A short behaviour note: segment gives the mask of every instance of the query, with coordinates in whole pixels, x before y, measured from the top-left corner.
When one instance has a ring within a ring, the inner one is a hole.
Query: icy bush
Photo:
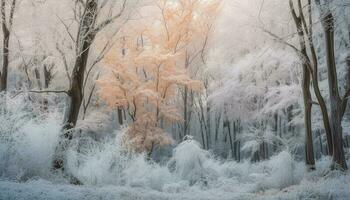
[[[126,182],[129,186],[138,187],[148,187],[155,190],[162,191],[165,185],[170,184],[174,182],[175,178],[169,171],[166,167],[161,166],[155,163],[150,163],[142,157],[138,156],[132,161],[128,164],[123,174],[126,178]]]
[[[292,156],[289,152],[284,151],[271,158],[266,164],[266,175],[265,179],[260,179],[261,183],[259,184],[264,188],[271,188],[282,189],[298,183],[300,182],[302,178],[305,171],[302,165],[294,160]],[[263,165],[265,163],[260,163]]]
[[[67,156],[67,167],[70,172],[84,184],[93,185],[112,184],[116,184],[119,179],[118,166],[123,164],[123,160],[117,158],[121,157],[117,157],[119,153],[118,148],[113,142],[107,141],[98,142],[88,137],[84,138],[78,138],[73,141],[68,151]],[[115,169],[117,171],[115,174]]]
[[[322,181],[330,163],[329,158],[325,157],[318,162],[318,170],[312,174],[315,179],[309,179],[305,174],[304,164],[294,160],[292,154],[286,151],[272,157],[268,160],[253,164],[248,161],[237,162],[233,161],[221,161],[210,152],[201,148],[200,144],[191,137],[187,138],[173,149],[173,154],[168,162],[157,163],[149,160],[144,154],[136,154],[128,151],[123,144],[123,130],[109,132],[105,129],[98,133],[91,123],[88,131],[83,130],[73,138],[67,150],[67,161],[66,170],[88,187],[111,185],[119,187],[135,188],[171,194],[186,193],[190,192],[219,191],[226,193],[249,194],[282,190],[294,185],[309,181]],[[44,179],[49,180],[54,184],[65,178],[57,174],[52,173],[51,167],[52,159],[61,131],[62,113],[55,111],[37,112],[40,106],[32,104],[23,97],[12,99],[7,99],[6,106],[0,104],[2,109],[0,129],[0,178],[23,181],[28,181]]]
[[[68,152],[68,170],[83,183],[87,185],[104,185],[108,184],[117,185],[125,185],[133,187],[148,187],[155,190],[162,190],[165,183],[171,182],[173,177],[166,167],[163,167],[158,164],[147,161],[146,156],[142,154],[133,154],[127,151],[122,144],[122,137],[123,131],[115,133],[110,137],[99,142],[88,137],[76,139],[71,146]]]
[[[37,113],[38,105],[30,103],[24,96],[15,99],[7,98],[6,102],[2,97],[0,106],[1,110],[0,121],[2,122],[0,125],[0,176],[6,178],[20,180],[25,180],[36,176],[47,177],[50,175],[50,169],[55,148],[58,141],[59,134],[61,129],[59,120],[56,112],[41,114]]]
[[[211,159],[211,155],[209,152],[202,149],[201,148],[199,143],[191,138],[189,138],[181,143],[175,148],[173,154],[173,158],[169,162],[169,168],[174,170],[174,173],[182,179],[189,181],[190,185],[200,182],[206,185],[210,181],[216,178],[217,174],[216,171],[208,167],[206,162]]]
[[[232,191],[252,193],[264,190],[274,189],[279,190],[300,183],[303,177],[305,171],[303,163],[296,162],[293,157],[289,152],[284,151],[268,160],[258,163],[253,164],[248,161],[240,163],[229,161],[223,162],[213,157],[211,153],[201,148],[199,143],[192,139],[185,140],[176,147],[173,151],[173,155],[166,166],[147,160],[145,155],[141,154],[130,154],[123,148],[118,133],[116,138],[109,141],[98,142],[94,141],[86,142],[87,147],[80,146],[80,149],[71,148],[69,152],[69,170],[86,185],[104,185],[108,184],[142,188],[147,188],[163,192],[172,193],[187,192],[190,190],[203,190],[204,188],[212,190],[219,188],[232,192]]]

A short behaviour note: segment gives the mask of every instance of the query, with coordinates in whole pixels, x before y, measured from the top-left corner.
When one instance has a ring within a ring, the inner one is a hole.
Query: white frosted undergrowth
[[[227,199],[253,199],[259,194],[279,198],[282,191],[294,191],[288,199],[311,196],[317,198],[314,193],[322,196],[333,195],[341,183],[346,184],[350,182],[349,177],[325,176],[330,162],[327,157],[317,162],[318,170],[310,174],[306,173],[303,163],[295,160],[290,152],[283,151],[267,160],[257,163],[246,161],[239,163],[232,161],[224,161],[217,158],[210,152],[202,149],[200,143],[189,137],[173,149],[173,154],[169,161],[161,164],[147,160],[145,155],[132,153],[126,150],[122,144],[122,130],[109,133],[96,133],[95,137],[91,137],[91,127],[89,127],[89,134],[80,133],[78,137],[73,139],[67,151],[67,170],[82,182],[84,186],[61,185],[68,183],[58,174],[54,174],[51,169],[52,158],[61,132],[61,113],[54,110],[41,115],[33,112],[35,105],[24,103],[23,99],[14,101],[0,117],[4,123],[0,124],[1,135],[0,140],[0,198],[5,199],[14,195],[23,195],[23,199],[59,199],[65,195],[71,195],[73,199],[83,199],[87,195],[97,195],[104,199],[113,199],[125,195],[133,199],[151,199],[151,195],[158,199]],[[324,186],[329,178],[333,187]],[[24,192],[32,194],[33,198],[27,198]],[[39,196],[44,194],[57,196]],[[92,192],[95,187],[98,193]],[[19,194],[16,188],[21,188]],[[325,188],[323,192],[319,190]],[[309,186],[313,184],[317,186]]]

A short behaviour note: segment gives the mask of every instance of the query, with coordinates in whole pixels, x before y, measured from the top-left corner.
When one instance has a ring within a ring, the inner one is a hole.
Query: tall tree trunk
[[[75,126],[78,119],[79,113],[83,98],[83,89],[84,77],[88,59],[89,55],[90,48],[92,44],[96,34],[94,30],[94,25],[96,20],[97,14],[97,8],[98,8],[96,0],[90,0],[85,4],[86,8],[79,28],[77,40],[77,53],[78,53],[73,70],[71,78],[72,79],[72,83],[69,91],[70,105],[66,121],[65,130],[69,130]],[[72,136],[68,136],[69,138]]]
[[[66,116],[64,130],[65,131],[63,140],[61,140],[56,150],[56,153],[53,165],[55,169],[64,169],[64,152],[69,144],[69,140],[73,139],[73,131],[70,130],[75,127],[78,119],[80,108],[82,104],[83,98],[83,89],[84,77],[89,54],[90,48],[92,44],[96,34],[94,27],[97,15],[97,11],[98,7],[96,0],[88,0],[85,5],[86,7],[78,30],[77,43],[77,56],[74,67],[71,77],[72,83],[70,88],[68,92],[69,96],[69,104],[68,111]]]
[[[322,138],[321,131],[319,130],[317,130],[318,135],[319,139],[320,151],[321,156],[323,153],[323,149]]]
[[[274,132],[277,139],[278,133],[278,113],[274,113],[273,117],[274,119]],[[273,146],[273,151],[274,153],[277,152],[277,151],[278,147],[277,149],[278,141],[277,143],[275,139],[272,144]]]
[[[237,142],[237,128],[236,121],[233,121],[233,147],[234,151],[233,154],[234,152],[233,158],[236,160],[238,160],[237,151],[237,145],[238,147]]]
[[[240,140],[236,141],[238,142],[237,147],[237,162],[240,162],[241,158],[241,152],[240,154],[241,146],[241,142]],[[242,128],[240,120],[237,120],[237,128],[238,134],[242,132]]]
[[[303,94],[304,112],[305,137],[305,158],[306,164],[309,170],[315,170],[315,162],[313,146],[312,127],[311,121],[312,99],[310,90],[311,76],[311,72],[309,68],[309,64],[307,60],[307,53],[305,40],[304,36],[305,36],[302,23],[302,10],[299,9],[299,16],[296,14],[292,0],[289,0],[291,13],[297,29],[299,39],[300,49],[300,55],[302,62],[302,90]]]
[[[330,118],[331,126],[333,137],[333,158],[332,169],[339,169],[346,170],[347,166],[345,156],[343,145],[342,130],[341,121],[342,123],[342,100],[339,94],[337,74],[335,57],[334,38],[334,19],[332,14],[328,9],[323,15],[321,20],[325,35],[326,53],[327,64],[328,72],[328,76],[330,99],[330,111],[331,109]]]
[[[328,155],[333,155],[333,150],[332,145],[333,147],[332,129],[331,128],[327,109],[326,104],[320,91],[318,84],[318,72],[317,67],[314,67],[313,78],[313,86],[315,94],[316,97],[321,110],[322,115],[323,123],[325,130],[327,141],[328,151]]]
[[[6,91],[7,87],[8,72],[9,62],[9,46],[10,38],[11,34],[10,33],[13,22],[13,18],[15,10],[16,4],[16,0],[12,0],[10,11],[8,18],[8,22],[7,23],[6,8],[6,2],[5,0],[1,0],[1,9],[0,7],[2,24],[3,40],[3,53],[2,57],[3,61],[2,65],[2,70],[0,74],[0,92],[5,91]]]
[[[183,111],[184,119],[183,132],[183,136],[189,135],[188,134],[188,127],[189,123],[188,114],[188,90],[189,90],[187,86],[185,86],[184,91],[183,102],[184,100],[184,113]]]
[[[211,143],[210,145],[211,139],[211,109],[210,104],[207,100],[206,102],[206,114],[207,120],[206,118],[207,130],[207,135],[206,133],[207,139],[207,148],[210,149]]]
[[[232,137],[230,124],[229,120],[225,120],[224,123],[223,127],[227,127],[228,133],[229,139],[228,137],[230,146],[231,154],[231,158],[234,158],[234,151]]]
[[[5,24],[4,26],[4,22],[5,23],[4,21],[2,26],[3,32],[3,64],[1,75],[0,86],[0,92],[5,91],[6,91],[7,87],[8,68],[9,62],[9,45],[10,33]]]
[[[215,115],[215,142],[219,141],[218,140],[219,131],[220,127],[220,123],[222,114],[219,112],[219,113]]]
[[[311,101],[312,101],[311,97],[310,88],[310,73],[304,63],[303,70],[303,82],[302,86],[304,103],[304,114],[305,134],[305,149],[306,163],[310,170],[316,169],[315,168],[315,163],[313,145],[312,129],[311,118],[311,113],[312,105]]]
[[[118,116],[118,119],[119,125],[123,125],[123,112],[122,108],[118,108],[117,112]]]
[[[302,11],[302,9],[301,0],[299,0],[298,3],[299,8],[300,12],[300,16],[302,20],[307,37],[306,36],[310,49],[313,67],[312,68],[312,73],[313,89],[321,110],[323,122],[327,140],[328,149],[327,153],[329,154],[327,155],[333,155],[333,142],[332,135],[328,113],[326,104],[319,87],[318,74],[318,61],[316,52],[313,40],[313,26],[312,11],[312,7],[311,0],[308,0],[308,18],[309,24],[307,25],[305,17]],[[309,61],[307,62],[311,65],[311,62]]]

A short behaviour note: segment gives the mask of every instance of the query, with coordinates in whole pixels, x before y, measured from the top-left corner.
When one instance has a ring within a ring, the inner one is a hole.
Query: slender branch
[[[55,93],[59,94],[60,93],[64,93],[68,95],[69,97],[70,95],[71,94],[67,91],[63,90],[31,90],[26,92],[31,93],[35,93],[39,94],[44,93]],[[26,91],[19,91],[19,92],[12,96],[11,98],[14,98],[21,94],[25,92]]]
[[[56,48],[61,56],[63,60],[64,65],[66,73],[66,75],[69,81],[69,86],[71,86],[72,82],[69,72],[69,69],[67,60],[65,55],[63,51],[59,46],[57,42],[56,44]]]
[[[302,53],[301,52],[298,48],[286,41],[282,38],[278,36],[270,31],[262,27],[261,28],[262,30],[273,38],[278,42],[282,43],[291,48],[295,51],[298,55]]]
[[[76,43],[76,40],[73,36],[69,29],[70,29],[68,25],[66,24],[65,23],[57,14],[56,16],[62,24],[63,25],[71,40],[75,43]]]
[[[32,93],[39,93],[37,94],[44,93],[64,93],[68,95],[69,97],[70,95],[70,93],[68,91],[64,90],[32,90],[27,92]]]
[[[12,3],[10,12],[9,21],[9,29],[11,30],[13,24],[13,20],[16,4],[16,0],[13,0]]]
[[[113,22],[122,15],[126,7],[126,4],[127,0],[123,0],[123,3],[121,9],[118,14],[117,14],[114,16],[102,22],[98,25],[97,26],[97,27],[92,31],[96,33],[100,31],[106,27],[108,25]]]
[[[97,57],[91,65],[89,69],[88,68],[87,73],[84,80],[84,81],[83,87],[84,91],[87,84],[89,77],[92,71],[96,66],[96,65],[102,61],[107,53],[108,53],[115,43],[115,41],[112,41],[112,40],[119,31],[118,29],[117,32],[116,30],[108,41],[107,41]]]
[[[18,38],[17,34],[13,33],[16,38],[16,42],[18,43],[19,53],[20,56],[22,60],[24,66],[24,70],[27,77],[28,84],[30,85],[31,83],[31,81],[28,70],[29,66],[30,65],[26,62],[25,57],[22,51],[22,46],[20,42],[19,37]]]
[[[83,115],[83,119],[84,119],[88,108],[91,102],[92,96],[95,90],[96,86],[96,82],[95,82],[92,88],[88,97],[87,101],[86,102],[84,98],[83,108],[84,106]],[[99,72],[96,78],[96,80],[98,80],[100,75],[100,72]]]

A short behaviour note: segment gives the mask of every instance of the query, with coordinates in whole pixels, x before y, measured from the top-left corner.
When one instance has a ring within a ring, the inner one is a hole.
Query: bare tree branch
[[[113,22],[122,15],[126,7],[126,4],[127,0],[123,0],[123,3],[120,11],[114,16],[109,18],[102,22],[98,25],[97,24],[96,28],[92,31],[96,33],[100,31],[106,27],[108,25]]]
[[[68,91],[64,90],[32,90],[27,92],[34,93],[64,93],[68,95],[68,96],[70,95]]]
[[[72,82],[69,71],[69,68],[67,60],[65,55],[63,51],[59,46],[57,42],[56,44],[56,48],[58,51],[63,60],[64,65],[66,73],[67,78],[69,81],[69,86],[71,86]]]
[[[75,44],[76,40],[77,39],[75,39],[70,31],[70,27],[62,20],[64,19],[61,19],[57,14],[56,16],[62,24],[64,27],[69,36],[73,43],[74,42]]]

